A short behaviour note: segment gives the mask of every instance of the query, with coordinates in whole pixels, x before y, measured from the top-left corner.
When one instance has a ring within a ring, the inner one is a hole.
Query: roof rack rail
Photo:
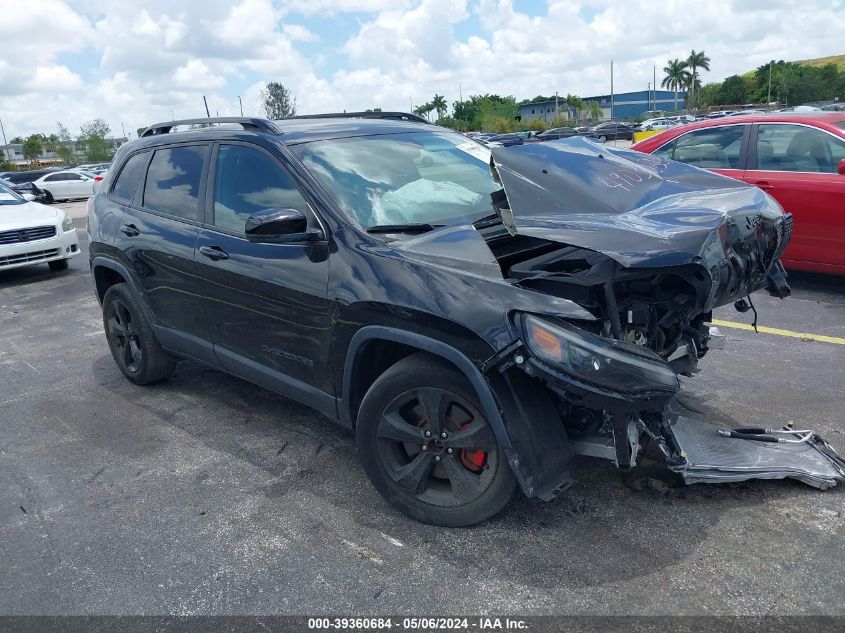
[[[415,114],[396,111],[366,111],[364,112],[349,112],[299,115],[287,118],[296,119],[329,118],[357,118],[380,119],[392,119],[410,121],[429,124],[432,123],[425,118]]]
[[[241,124],[244,130],[265,132],[273,134],[279,134],[283,132],[273,123],[267,119],[255,117],[208,117],[201,118],[174,120],[158,123],[151,125],[142,132],[140,137],[144,137],[169,133],[174,127],[182,125],[221,124]]]

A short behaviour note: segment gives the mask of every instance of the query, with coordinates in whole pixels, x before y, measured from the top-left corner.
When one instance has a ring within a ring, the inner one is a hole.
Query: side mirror
[[[247,218],[245,225],[245,235],[250,242],[265,243],[296,243],[312,241],[318,238],[320,232],[314,229],[308,229],[307,217],[299,210],[288,208],[281,209],[268,209],[257,212]]]
[[[841,159],[840,159],[837,172],[841,175],[845,175],[845,158]]]

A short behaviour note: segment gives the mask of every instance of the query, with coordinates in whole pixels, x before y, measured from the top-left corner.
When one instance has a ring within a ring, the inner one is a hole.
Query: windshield
[[[25,204],[26,200],[13,191],[3,183],[0,183],[0,206]]]
[[[492,213],[490,194],[502,188],[493,179],[489,168],[490,154],[487,148],[459,134],[444,132],[419,132],[316,141],[295,146],[293,150],[335,200],[364,228],[382,225],[420,223],[443,224],[462,219],[474,219]]]

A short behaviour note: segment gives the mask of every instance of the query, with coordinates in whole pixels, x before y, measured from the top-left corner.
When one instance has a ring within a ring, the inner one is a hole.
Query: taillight
[[[101,176],[95,176],[95,182],[98,182],[103,180],[104,178]]]

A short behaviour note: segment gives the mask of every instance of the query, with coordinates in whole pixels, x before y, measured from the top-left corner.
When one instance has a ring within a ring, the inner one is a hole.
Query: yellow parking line
[[[758,325],[757,330],[762,333],[772,334],[802,339],[803,340],[845,345],[845,338],[808,333],[798,332],[782,329]],[[729,328],[754,331],[754,327],[748,324],[718,320],[712,320],[713,325]]]

